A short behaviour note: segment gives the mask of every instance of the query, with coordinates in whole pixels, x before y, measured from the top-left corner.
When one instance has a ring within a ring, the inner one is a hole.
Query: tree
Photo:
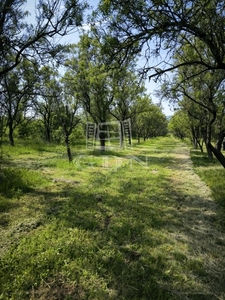
[[[225,19],[224,11],[225,7],[224,1],[182,0],[149,1],[141,0],[130,1],[128,6],[126,2],[119,0],[113,0],[105,1],[101,0],[99,6],[99,10],[103,13],[104,27],[104,31],[106,27],[112,33],[111,44],[115,55],[125,48],[127,53],[139,53],[143,50],[145,51],[146,63],[141,72],[144,77],[155,78],[156,81],[165,73],[181,67],[192,66],[191,78],[198,76],[204,73],[220,70],[224,80],[225,60],[225,37],[224,33]],[[218,151],[224,136],[224,129],[221,129],[221,133],[216,147],[213,146],[210,140],[212,132],[210,127],[216,121],[216,111],[213,100],[209,106],[207,106],[207,110],[211,115],[208,120],[209,125],[205,133],[208,150],[214,154],[223,166],[225,166],[225,159],[220,150]],[[186,60],[178,61],[171,61],[171,59],[178,56],[183,51],[183,47],[188,45],[194,55],[186,56]],[[150,64],[150,59],[157,56],[160,61],[155,64]],[[203,51],[199,51],[199,42]],[[212,99],[212,95],[207,99]],[[107,19],[110,14],[111,17]]]
[[[36,81],[36,78],[34,70],[34,64],[27,61],[23,61],[22,63],[9,73],[3,74],[0,87],[1,85],[2,104],[1,102],[2,110],[2,118],[6,118],[6,127],[8,127],[8,134],[10,145],[14,146],[14,139],[13,134],[16,127],[22,123],[29,122],[33,115],[32,109],[33,91],[33,87]]]
[[[156,77],[156,79],[164,73],[183,65],[201,65],[205,71],[215,69],[220,69],[225,70],[225,37],[224,33],[225,19],[224,11],[225,7],[225,3],[221,0],[215,1],[191,0],[166,0],[162,1],[154,0],[149,1],[145,0],[132,0],[127,3],[127,1],[117,0],[101,0],[99,6],[99,10],[103,13],[104,29],[108,24],[108,28],[112,34],[111,44],[116,54],[122,49],[126,49],[127,53],[132,52],[138,53],[143,49],[145,50],[146,64],[142,70],[143,74],[147,74],[149,78]],[[170,59],[178,51],[180,46],[189,44],[196,53],[195,60],[192,56],[186,61],[179,64],[171,64]],[[198,51],[195,46],[195,40],[196,38],[202,42],[205,49],[209,50],[213,58],[211,61],[205,60]],[[158,62],[154,65],[149,65],[150,57],[156,57],[161,58],[161,63]],[[167,55],[160,55],[162,51],[166,51]]]
[[[171,118],[169,122],[168,128],[171,133],[178,138],[183,139],[190,136],[190,124],[187,112],[183,110],[179,109],[181,110],[177,110]]]
[[[80,99],[79,94],[73,81],[76,78],[72,78],[74,75],[69,72],[65,72],[65,73],[61,80],[62,88],[62,96],[58,106],[58,117],[60,121],[63,130],[64,138],[67,149],[67,154],[70,163],[72,160],[72,154],[70,146],[70,137],[72,133],[74,128],[81,122],[83,115],[82,99]]]
[[[59,75],[57,70],[49,65],[46,65],[41,68],[38,73],[38,81],[35,85],[37,95],[35,103],[36,110],[38,115],[41,116],[41,120],[43,124],[45,133],[45,138],[47,142],[51,142],[52,138],[52,132],[54,128],[57,124],[55,124],[56,116],[58,112],[58,108],[59,102],[61,98],[62,88],[59,82]]]
[[[178,68],[173,77],[173,80],[171,84],[167,82],[162,90],[165,97],[175,99],[180,107],[187,112],[190,122],[193,140],[198,143],[201,148],[198,136],[199,136],[199,130],[204,140],[208,155],[210,159],[215,155],[221,164],[225,167],[225,159],[219,148],[219,144],[221,146],[224,135],[224,128],[220,127],[220,131],[218,134],[219,139],[217,143],[218,147],[214,147],[212,143],[213,139],[213,134],[218,116],[223,119],[224,111],[224,101],[223,97],[224,89],[224,78],[225,72],[222,70],[210,70],[206,73],[201,65],[192,66],[188,66],[183,65]],[[202,42],[196,39],[195,44],[196,48],[194,49],[188,45],[182,46],[174,59],[175,64],[180,64],[191,58],[194,60],[196,57],[196,49],[198,49],[198,54],[206,61],[210,61],[213,59],[208,49],[204,49]],[[198,76],[195,75],[197,71]],[[220,123],[222,125],[221,120]]]
[[[0,139],[2,139],[4,134],[5,134],[6,129],[7,125],[7,119],[5,113],[5,101],[4,94],[2,93],[0,93]]]
[[[71,86],[76,96],[82,104],[83,109],[87,115],[88,119],[93,121],[97,124],[102,123],[105,123],[110,120],[110,112],[115,96],[115,81],[117,77],[117,69],[112,68],[113,63],[108,61],[108,56],[102,54],[101,42],[90,33],[82,35],[78,44],[71,47],[71,58],[65,63],[68,70],[65,75],[67,81]],[[101,149],[105,151],[105,125],[103,124],[100,138]]]
[[[151,102],[151,98],[147,95],[146,95],[140,99],[139,103],[136,104],[141,107],[142,107],[142,111],[138,113],[135,117],[133,121],[133,128],[134,132],[138,139],[138,143],[140,143],[140,139],[141,137],[145,140],[149,138],[159,136],[163,136],[167,134],[167,127],[168,123],[166,117],[162,112],[159,106],[156,105]]]
[[[24,11],[24,5],[27,0],[2,0],[0,4],[0,77],[12,70],[25,58],[29,59],[33,57],[45,59],[54,58],[61,47],[54,43],[53,37],[58,36],[64,36],[69,32],[80,26],[83,20],[83,13],[87,6],[86,2],[81,2],[77,0],[40,0],[37,2],[35,14],[36,14],[36,19],[35,24],[27,24],[26,19],[28,12]]]
[[[58,115],[59,119],[61,122],[67,151],[67,156],[70,163],[73,159],[72,154],[70,146],[70,136],[73,130],[78,124],[81,120],[79,113],[79,102],[74,96],[70,95],[66,93],[65,92],[63,101],[59,104],[58,111]]]
[[[121,68],[117,70],[117,73],[114,79],[114,99],[110,107],[110,113],[114,118],[120,122],[121,128],[120,145],[122,148],[124,139],[123,132],[123,121],[129,119],[131,120],[131,125],[134,125],[134,121],[138,114],[145,112],[148,109],[141,99],[146,97],[146,89],[142,81],[140,81],[136,73],[135,68],[135,64],[132,59],[131,62],[127,62],[127,65],[122,66]],[[131,143],[131,140],[128,141]],[[139,104],[142,103],[143,105]]]
[[[83,21],[83,15],[85,10],[88,6],[86,1],[72,0],[40,0],[35,2],[36,6],[35,11],[35,21],[31,24],[27,22],[27,17],[29,14],[24,7],[26,0],[2,0],[0,3],[0,90],[1,104],[4,97],[5,90],[1,90],[4,83],[2,81],[5,76],[14,69],[22,62],[27,59],[29,61],[39,60],[39,63],[51,59],[58,59],[58,52],[63,51],[63,47],[55,42],[54,37],[61,37],[73,31],[81,25]],[[5,118],[3,109],[1,105],[0,116],[1,123],[0,127],[1,135],[4,130],[3,125]]]
[[[134,116],[140,112],[143,112],[143,107],[136,105],[140,97],[144,95],[145,89],[143,82],[139,80],[135,70],[136,60],[134,56],[127,57],[123,62],[112,58],[110,53],[105,51],[106,41],[110,39],[109,36],[100,36],[98,31],[94,30],[82,35],[79,43],[71,48],[71,58],[67,60],[66,65],[68,70],[67,74],[67,78],[71,83],[78,97],[81,101],[85,112],[87,113],[88,119],[98,124],[103,122],[101,130],[100,139],[102,151],[105,147],[105,131],[104,123],[114,118],[118,120],[122,125],[122,121],[129,118],[133,119]],[[125,57],[125,53],[120,53],[120,58]]]

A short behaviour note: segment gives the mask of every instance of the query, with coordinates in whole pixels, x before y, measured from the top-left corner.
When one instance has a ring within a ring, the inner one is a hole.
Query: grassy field
[[[132,149],[121,151],[108,151],[103,155],[97,151],[86,151],[83,143],[73,149],[74,159],[72,163],[67,162],[64,147],[53,145],[27,145],[20,143],[15,149],[4,144],[0,174],[0,299],[22,300],[26,299],[59,300],[63,299],[120,300],[216,299],[225,299],[225,220],[224,216],[225,182],[224,169],[216,163],[209,164],[197,151],[191,151],[191,159],[187,146],[172,137],[152,139],[141,145],[135,144]]]

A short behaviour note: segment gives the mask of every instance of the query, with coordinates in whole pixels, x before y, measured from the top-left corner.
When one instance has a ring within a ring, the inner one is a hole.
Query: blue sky
[[[155,83],[154,80],[148,81],[150,80],[146,80],[145,84],[148,92],[151,96],[152,99],[154,103],[158,103],[159,100],[158,100],[154,94],[155,90],[159,89],[159,84]],[[35,18],[35,6],[37,1],[38,3],[38,0],[27,0],[26,9],[31,14],[28,18],[30,22],[34,22]],[[61,38],[58,42],[63,43],[74,43],[78,42],[79,38],[79,33],[77,30],[76,32],[69,34],[68,35]],[[167,115],[171,115],[173,114],[170,109],[167,102],[163,102],[163,112]],[[97,0],[90,0],[88,1],[91,6],[96,7],[99,1]],[[139,65],[141,66],[146,62],[143,58],[141,61],[140,59]],[[151,62],[154,63],[154,61]]]

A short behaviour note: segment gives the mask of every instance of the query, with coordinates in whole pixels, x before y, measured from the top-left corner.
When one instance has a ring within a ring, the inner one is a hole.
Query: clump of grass
[[[5,168],[1,170],[1,172],[0,193],[5,196],[8,197],[12,197],[21,195],[23,193],[30,192],[35,187],[39,186],[46,185],[47,182],[43,175],[35,171],[31,170],[24,169],[18,168]]]

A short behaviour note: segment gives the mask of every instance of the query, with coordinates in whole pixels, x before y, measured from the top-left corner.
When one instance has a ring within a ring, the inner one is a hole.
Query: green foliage
[[[85,124],[79,123],[71,135],[71,143],[73,139],[73,141],[74,145],[81,140],[86,138],[86,129],[84,125]]]
[[[68,31],[82,24],[84,11],[88,6],[85,1],[81,3],[74,0],[65,0],[62,6],[60,1],[50,1],[46,3],[40,0],[34,6],[36,20],[35,24],[28,24],[27,18],[28,13],[25,9],[26,0],[18,1],[19,0],[7,1],[3,0],[0,5],[1,11],[0,21],[1,25],[0,32],[1,37],[0,46],[0,64],[1,62],[0,73],[1,76],[13,70],[16,66],[20,64],[23,59],[30,59],[30,54],[37,59],[60,59],[60,55],[63,47],[51,39],[56,35],[66,35]]]
[[[128,53],[135,49],[135,44],[140,44],[139,51],[144,50],[146,61],[142,70],[143,75],[153,76],[157,79],[166,71],[170,71],[176,69],[177,65],[171,65],[171,54],[180,55],[180,46],[189,44],[195,54],[195,60],[190,54],[187,64],[193,66],[202,65],[206,71],[216,68],[224,70],[223,60],[224,46],[224,41],[220,34],[223,30],[224,22],[224,13],[223,15],[224,3],[222,0],[204,3],[200,0],[194,2],[177,0],[170,2],[169,0],[161,1],[151,1],[135,0],[129,1],[129,7],[123,0],[115,0],[107,1],[101,0],[99,8],[103,15],[104,20],[107,20],[108,29],[112,37],[117,39],[117,44],[116,49],[122,49],[127,51]],[[209,60],[207,56],[202,56],[195,44],[196,39],[201,40],[202,46],[204,53],[211,53],[213,59]],[[152,63],[152,57],[157,57],[156,61]]]
[[[111,82],[111,77],[113,72],[108,70],[109,65],[107,65],[105,57],[101,55],[101,44],[98,39],[88,35],[87,33],[80,37],[80,42],[76,45],[71,46],[71,59],[66,62],[66,66],[69,66],[68,70],[65,74],[63,80],[70,92],[79,102],[82,106],[85,112],[97,123],[106,121],[109,117],[109,105],[111,104],[113,97]]]
[[[134,116],[133,121],[133,127],[135,135],[135,136],[139,138],[142,137],[144,140],[148,138],[160,136],[165,136],[167,133],[167,129],[168,123],[165,115],[164,115],[159,107],[151,102],[151,98],[149,98],[146,94],[146,96],[139,99],[136,104],[135,107],[138,113]]]
[[[30,109],[31,103],[32,97],[30,96],[34,91],[33,87],[35,82],[37,81],[37,77],[35,72],[36,68],[34,62],[28,62],[24,60],[9,73],[5,74],[2,78],[1,85],[2,92],[4,96],[2,99],[2,103],[1,114],[4,115],[7,120],[7,125],[9,133],[9,141],[12,146],[14,145],[14,132],[16,128],[20,125],[20,131],[23,123],[23,128],[25,129],[28,122],[32,117],[32,113]],[[29,113],[28,115],[28,110],[30,110]]]
[[[187,113],[185,111],[179,110],[178,112],[177,110],[171,118],[169,122],[168,128],[171,133],[175,136],[181,139],[185,138],[190,136],[190,124]]]
[[[86,115],[96,123],[102,122],[106,122],[114,118],[121,121],[131,117],[140,111],[136,111],[137,104],[145,89],[143,84],[141,84],[135,70],[136,64],[136,60],[134,56],[126,57],[126,63],[121,64],[111,56],[111,53],[104,51],[109,37],[95,36],[93,31],[80,36],[80,42],[76,45],[71,45],[70,50],[70,58],[66,61],[65,65],[68,69],[63,79],[69,91],[79,100]]]

